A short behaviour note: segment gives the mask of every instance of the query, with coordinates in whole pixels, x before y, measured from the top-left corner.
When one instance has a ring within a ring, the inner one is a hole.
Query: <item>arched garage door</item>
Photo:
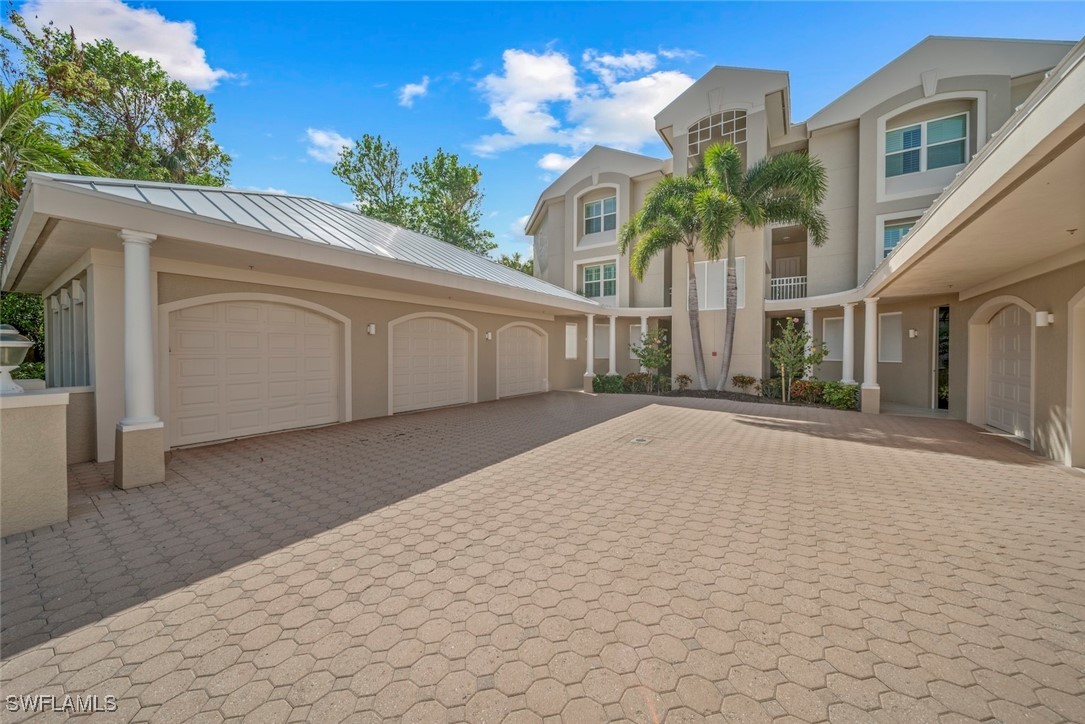
[[[179,446],[336,422],[340,420],[341,326],[334,320],[304,308],[263,301],[230,301],[201,305],[173,311],[169,317],[170,445]]]
[[[422,316],[395,322],[390,326],[391,346],[391,411],[395,413],[467,403],[471,396],[470,376],[471,372],[471,333],[463,326],[447,318],[432,316]]]
[[[1025,439],[1031,439],[1031,388],[1032,384],[1031,351],[1032,319],[1030,314],[1020,306],[1011,304],[1000,311],[990,320],[988,334],[988,361],[987,424]]]
[[[545,334],[534,327],[522,324],[516,324],[499,330],[497,342],[498,366],[498,397],[505,397],[543,392],[547,390],[547,347]]]

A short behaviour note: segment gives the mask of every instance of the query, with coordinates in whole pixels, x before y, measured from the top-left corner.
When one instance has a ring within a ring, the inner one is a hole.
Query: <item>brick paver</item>
[[[290,433],[176,452],[165,484],[124,492],[108,487],[109,466],[73,466],[72,522],[2,542],[2,682],[5,695],[113,695],[120,709],[106,719],[142,721],[543,721],[900,721],[1085,721],[1085,478],[959,422],[710,401],[554,394]]]

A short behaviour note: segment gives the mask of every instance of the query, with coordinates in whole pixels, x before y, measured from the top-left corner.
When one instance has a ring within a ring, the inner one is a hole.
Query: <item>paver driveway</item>
[[[717,721],[1085,721],[1085,477],[1037,460],[1023,449],[957,422],[706,401],[554,394],[279,435],[176,453],[166,483],[126,493],[107,488],[108,466],[76,465],[71,474],[86,493],[70,525],[3,542],[3,692],[114,695],[123,720],[285,720],[524,721],[554,720]]]

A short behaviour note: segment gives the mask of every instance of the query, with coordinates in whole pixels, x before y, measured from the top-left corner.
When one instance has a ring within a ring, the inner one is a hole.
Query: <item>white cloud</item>
[[[689,60],[694,58],[701,57],[700,53],[694,50],[677,48],[663,48],[661,47],[658,52],[659,56],[669,60]]]
[[[307,151],[309,156],[319,161],[327,163],[335,163],[338,159],[340,152],[352,144],[352,139],[345,137],[333,130],[308,128],[306,133],[309,144]]]
[[[582,54],[580,72],[565,54],[553,50],[537,53],[510,48],[503,53],[503,72],[487,75],[478,87],[490,108],[490,117],[501,123],[504,132],[483,136],[473,146],[474,152],[485,157],[522,146],[544,144],[570,149],[573,154],[547,153],[537,163],[545,171],[563,172],[586,149],[597,143],[635,152],[656,138],[654,115],[690,85],[694,79],[679,71],[658,69],[659,55],[644,51],[626,52],[618,55],[589,50]]]
[[[641,51],[619,55],[601,54],[594,50],[589,49],[581,56],[585,67],[598,75],[605,85],[611,85],[619,78],[650,71],[656,67],[657,59],[654,54]]]
[[[78,40],[85,43],[109,38],[122,50],[158,61],[171,77],[184,83],[194,90],[204,91],[213,89],[221,80],[232,77],[232,73],[220,68],[212,68],[207,61],[205,51],[198,46],[195,24],[190,21],[169,21],[154,9],[130,7],[119,0],[98,0],[94,2],[74,2],[62,0],[29,0],[20,7],[20,12],[32,29],[37,30],[52,20],[61,29],[73,28]]]
[[[262,187],[244,186],[239,189],[243,191],[248,191],[256,193],[263,193],[284,194],[289,195],[289,192],[283,189],[272,187]]]
[[[496,152],[532,143],[556,142],[560,137],[560,122],[550,111],[551,103],[574,100],[577,92],[576,71],[565,55],[551,51],[538,54],[510,48],[503,53],[503,74],[489,74],[478,84],[490,107],[490,117],[497,119],[508,133],[484,136],[475,146],[475,151],[481,155],[492,155]]]
[[[399,90],[399,105],[410,108],[413,104],[416,98],[423,97],[427,94],[430,81],[429,76],[423,76],[421,82],[417,83],[409,83],[403,86]]]
[[[551,152],[541,157],[537,163],[538,167],[546,171],[563,172],[573,165],[581,157],[577,156],[567,156],[559,153]]]
[[[516,218],[510,225],[510,231],[515,235],[523,237],[526,232],[526,226],[530,216],[526,214]]]

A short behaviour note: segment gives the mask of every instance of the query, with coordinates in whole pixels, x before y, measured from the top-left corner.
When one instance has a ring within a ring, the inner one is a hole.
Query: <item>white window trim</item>
[[[912,219],[918,220],[926,211],[926,209],[915,209],[878,215],[875,217],[876,229],[874,242],[875,248],[875,266],[879,265],[882,261],[890,256],[908,240],[907,234],[889,254],[883,254],[884,246],[884,234],[885,226],[894,224],[903,220]]]
[[[878,314],[878,363],[902,363],[903,359],[903,338],[904,334],[903,319],[903,312],[889,312]],[[885,359],[883,356],[883,349],[885,347],[881,343],[883,324],[882,318],[896,316],[901,318],[900,331],[901,329],[901,359]]]
[[[578,323],[566,323],[565,328],[565,360],[576,360],[578,357],[578,344],[579,340],[578,327]],[[570,348],[572,354],[570,357]],[[570,331],[572,336],[570,338]],[[570,346],[570,340],[572,343]]]
[[[822,333],[820,341],[828,347],[829,351],[823,361],[830,362],[843,362],[843,352],[842,348],[836,353],[840,356],[829,356],[833,354],[832,348],[827,345],[827,341],[828,336],[826,331],[828,322],[833,321],[841,321],[841,342],[843,339],[843,324],[844,316],[838,316],[836,317],[827,317],[822,320]]]
[[[575,194],[573,201],[574,217],[572,221],[573,243],[574,248],[584,248],[614,246],[617,241],[617,233],[622,221],[622,189],[620,184],[612,182],[593,183],[592,185]],[[584,234],[583,210],[586,203],[583,198],[592,193],[607,189],[612,189],[616,207],[616,228],[614,232],[602,232],[589,234]],[[611,233],[615,236],[610,238]]]
[[[736,286],[736,291],[739,291],[737,309],[744,309],[746,305],[743,299],[745,295],[740,292],[746,291],[745,286],[746,280],[741,277],[739,282]],[[699,308],[699,311],[725,311],[727,306],[719,307],[710,307],[707,306]],[[709,260],[696,261],[695,265],[715,263],[727,260],[725,259]],[[736,269],[738,268],[740,259],[745,266],[745,256],[738,256],[736,259]],[[688,295],[689,283],[687,278],[687,309],[688,307]],[[742,289],[737,288],[741,283]],[[706,301],[707,299],[707,289],[706,291]]]
[[[888,120],[916,108],[949,100],[971,100],[975,102],[974,110],[976,119],[975,151],[967,146],[965,164],[977,153],[986,141],[986,110],[987,92],[975,90],[937,94],[916,100],[888,112],[877,118],[876,151],[877,174],[876,187],[877,202],[881,202],[893,200],[940,193],[944,190],[944,185],[937,185],[891,194],[887,193],[887,178],[885,174],[885,146]],[[906,178],[918,174],[908,174],[891,178]],[[971,141],[971,122],[968,126],[969,141]],[[950,117],[961,114],[957,112],[942,117]],[[973,111],[965,111],[971,117]],[[943,168],[951,169],[956,167],[950,166]]]
[[[600,295],[596,297],[588,297],[591,299],[600,299],[607,298],[611,296],[618,298],[619,292],[619,279],[620,275],[618,261],[616,257],[603,258],[605,259],[577,261],[576,264],[579,268],[578,277],[578,286],[587,298],[587,289],[586,270],[592,267],[600,266],[600,278],[598,282],[600,285]],[[603,294],[603,283],[604,281],[602,267],[613,264],[615,268],[615,295],[607,295]]]
[[[919,147],[890,152],[886,151],[884,141],[882,145],[883,162],[889,155],[901,155],[910,151],[918,150],[920,154],[920,166],[919,171],[906,174],[901,174],[890,178],[897,178],[903,176],[910,176],[916,173],[922,174],[930,170],[938,170],[928,168],[928,151],[929,147],[954,143],[964,140],[965,144],[965,161],[960,164],[953,164],[949,166],[964,165],[968,161],[971,137],[970,130],[972,113],[968,111],[961,111],[943,116],[926,119],[891,129],[886,128],[886,137],[889,132],[916,126],[920,126],[920,143]],[[928,133],[927,128],[931,123],[957,117],[962,115],[966,117],[964,137],[939,142],[932,144],[928,142]]]
[[[617,194],[614,195],[582,202],[582,237],[594,236],[605,232],[612,231],[617,232]],[[597,218],[600,219],[600,230],[597,232],[588,232],[586,229],[588,220]],[[588,216],[588,206],[592,204],[599,204],[601,213],[597,216]],[[614,215],[615,229],[605,229],[605,217]],[[613,199],[615,209],[613,213],[609,214],[605,212],[605,201]]]

